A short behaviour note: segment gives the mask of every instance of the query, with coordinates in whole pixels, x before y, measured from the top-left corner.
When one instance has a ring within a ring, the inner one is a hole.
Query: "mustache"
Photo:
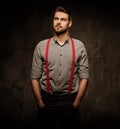
[[[55,27],[59,27],[61,28],[63,27],[59,25],[55,25]]]

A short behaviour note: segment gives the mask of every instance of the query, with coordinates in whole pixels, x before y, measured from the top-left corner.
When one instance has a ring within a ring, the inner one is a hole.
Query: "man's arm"
[[[86,91],[88,83],[88,79],[82,79],[80,82],[80,84],[78,92],[74,102],[73,105],[75,108],[78,108],[83,97]]]
[[[36,99],[37,103],[40,108],[44,107],[45,105],[42,100],[42,98],[40,90],[40,85],[38,80],[33,79],[31,82],[32,82],[32,87],[34,95]]]

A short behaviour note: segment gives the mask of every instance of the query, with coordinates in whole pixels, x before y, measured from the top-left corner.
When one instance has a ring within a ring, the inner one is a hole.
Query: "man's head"
[[[71,12],[63,7],[57,7],[54,13],[53,23],[53,27],[55,31],[56,34],[62,34],[66,33],[71,26],[72,24],[72,17]]]
[[[62,12],[67,14],[68,16],[69,21],[73,20],[72,19],[72,15],[71,11],[66,8],[65,8],[61,6],[60,6],[55,9],[55,13],[54,14],[57,12]]]

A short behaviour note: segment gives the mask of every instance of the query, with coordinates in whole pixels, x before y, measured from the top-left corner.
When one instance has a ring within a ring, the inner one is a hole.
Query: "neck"
[[[69,35],[67,32],[66,34],[60,35],[55,35],[55,38],[60,45],[63,45],[67,39],[68,39]]]

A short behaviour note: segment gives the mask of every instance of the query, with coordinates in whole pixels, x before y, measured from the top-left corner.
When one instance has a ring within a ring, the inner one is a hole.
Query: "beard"
[[[56,29],[54,29],[56,35],[59,35],[57,36],[64,34],[69,30],[67,28],[59,31],[56,31]]]

